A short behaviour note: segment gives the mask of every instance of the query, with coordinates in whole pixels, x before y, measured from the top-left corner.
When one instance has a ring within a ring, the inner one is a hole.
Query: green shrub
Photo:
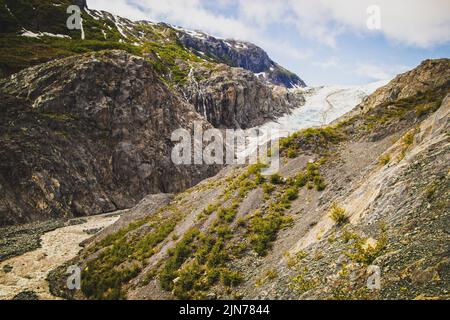
[[[258,253],[261,256],[265,256],[270,248],[272,242],[276,240],[279,230],[280,230],[291,221],[283,215],[286,207],[279,202],[278,202],[271,205],[266,215],[263,215],[262,212],[258,212],[250,219],[248,232],[247,236],[254,251]]]
[[[223,285],[229,287],[235,287],[241,284],[243,280],[243,277],[240,272],[227,269],[223,269],[220,273],[220,278]]]
[[[221,266],[226,262],[228,257],[226,253],[225,246],[222,240],[219,240],[213,247],[210,252],[207,259],[207,263],[206,263],[208,267],[217,267]]]
[[[306,278],[304,274],[301,273],[293,277],[291,277],[291,281],[290,286],[297,294],[301,295],[313,289],[317,286],[317,281],[310,279]]]
[[[314,184],[317,191],[322,191],[326,189],[326,184],[324,179],[320,176],[315,176],[314,179]]]
[[[276,189],[275,188],[273,185],[266,183],[264,184],[263,185],[263,191],[265,194],[269,194],[274,193],[272,192]]]
[[[343,136],[341,132],[336,127],[330,126],[323,128],[311,128],[300,131],[293,134],[286,138],[280,139],[280,151],[285,152],[289,158],[294,158],[298,156],[298,152],[300,148],[311,149],[317,151],[325,149],[331,144],[335,144],[342,140]]]
[[[298,189],[296,188],[290,188],[288,189],[287,189],[285,194],[288,200],[292,201],[297,199],[298,197]]]
[[[194,228],[187,232],[181,241],[177,244],[172,252],[170,252],[170,256],[167,261],[160,274],[159,280],[162,289],[169,291],[173,290],[173,281],[178,275],[177,271],[183,264],[189,256],[194,250],[193,242],[199,235],[199,231]]]
[[[299,173],[295,178],[295,185],[300,188],[302,188],[307,185],[308,180],[308,176],[304,173]]]
[[[255,183],[258,185],[261,185],[265,183],[266,180],[265,177],[264,177],[259,173],[257,174],[256,175]]]
[[[284,183],[283,179],[279,174],[275,174],[270,177],[270,182],[275,185],[279,185]]]
[[[229,208],[225,209],[226,208],[220,208],[217,212],[217,217],[225,222],[229,223],[233,222],[236,216],[237,212],[237,210],[233,208]]]
[[[217,204],[209,204],[207,208],[203,210],[203,214],[207,216],[211,215],[214,212],[219,208],[219,205]]]
[[[356,240],[351,247],[352,252],[348,252],[347,256],[354,261],[360,263],[367,265],[371,265],[378,257],[382,255],[386,248],[388,244],[388,238],[386,230],[382,226],[381,230],[381,234],[374,247],[367,244],[368,239],[362,238],[356,235],[355,240]]]
[[[297,157],[298,156],[298,152],[294,149],[292,149],[292,148],[288,150],[287,154],[288,158],[291,158],[292,159]]]
[[[349,221],[349,217],[347,214],[346,210],[340,207],[336,204],[333,204],[333,205],[330,211],[330,216],[335,223],[339,226],[341,226],[347,224]]]
[[[381,156],[379,160],[379,163],[384,166],[386,166],[391,160],[391,156],[388,154]]]
[[[310,190],[315,187],[317,191],[322,191],[326,189],[326,184],[324,178],[320,174],[320,166],[316,163],[308,163],[304,172],[298,173],[294,180],[295,187],[301,188],[305,186]]]

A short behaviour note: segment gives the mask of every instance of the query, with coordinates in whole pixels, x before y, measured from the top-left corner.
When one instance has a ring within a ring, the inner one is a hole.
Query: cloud
[[[318,62],[313,63],[314,65],[324,69],[341,67],[340,66],[340,60],[338,57],[334,56],[333,56],[328,59],[324,61]]]
[[[355,73],[359,76],[374,80],[385,80],[392,79],[395,75],[406,71],[410,69],[409,67],[400,65],[394,66],[383,66],[372,64],[361,64],[357,66]]]

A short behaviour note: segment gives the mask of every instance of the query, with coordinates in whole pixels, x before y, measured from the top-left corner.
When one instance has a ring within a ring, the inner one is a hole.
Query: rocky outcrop
[[[182,89],[184,95],[190,103],[194,105],[197,111],[215,127],[220,128],[237,128],[246,129],[261,125],[282,115],[290,112],[292,109],[297,108],[304,104],[305,100],[302,94],[294,91],[290,91],[283,87],[273,86],[269,86],[257,78],[250,72],[240,68],[231,68],[224,65],[222,67],[206,75],[202,74],[203,80],[197,81],[195,76],[191,76],[189,85]]]
[[[169,90],[149,63],[143,59],[120,51],[107,51],[59,60],[25,70],[0,82],[1,105],[0,112],[1,145],[0,160],[0,224],[7,224],[52,218],[91,215],[131,207],[149,193],[177,192],[193,185],[215,172],[216,168],[197,166],[175,166],[171,160],[171,133],[178,128],[190,129],[194,121],[200,121],[208,128],[208,123],[202,119],[191,105],[185,103]]]
[[[377,90],[374,94],[369,97],[357,108],[349,115],[354,115],[360,112],[366,113],[376,106],[383,105],[388,105],[398,100],[407,99],[415,96],[420,93],[433,95],[438,91],[447,90],[450,85],[450,59],[436,59],[434,60],[425,60],[416,68],[403,74],[399,75],[395,78],[387,85]]]
[[[222,63],[235,67],[239,67],[250,71],[260,76],[265,80],[273,84],[283,86],[288,88],[299,87],[304,87],[307,85],[298,76],[280,66],[270,59],[267,53],[262,49],[252,43],[232,40],[227,40],[219,39],[204,33],[195,31],[187,31],[177,27],[177,34],[180,41],[184,46],[193,50],[200,56],[206,56]]]

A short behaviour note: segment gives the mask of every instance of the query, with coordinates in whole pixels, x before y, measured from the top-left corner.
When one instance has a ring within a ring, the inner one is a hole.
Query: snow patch
[[[24,29],[22,29],[21,37],[22,36],[32,38],[40,38],[45,36],[59,38],[64,38],[71,39],[71,37],[67,35],[57,34],[55,34],[47,32],[43,32],[35,33],[31,31]]]
[[[122,36],[122,37],[127,38],[128,38],[124,32],[123,30],[124,26],[123,25],[120,21],[120,17],[119,17],[115,15],[114,16],[114,21],[113,21],[118,31]]]
[[[94,15],[92,12],[96,13],[97,15],[97,12],[96,11],[92,11],[87,8],[85,8],[85,12],[95,20],[99,20],[99,17]]]
[[[85,34],[83,25],[83,21],[82,17],[80,17],[80,21],[81,33],[81,39],[84,40],[85,40]]]

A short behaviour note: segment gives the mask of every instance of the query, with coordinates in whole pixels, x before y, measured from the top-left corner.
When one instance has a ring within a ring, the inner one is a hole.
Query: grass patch
[[[289,136],[289,137],[280,139],[280,152],[290,158],[294,158],[297,157],[301,150],[312,150],[316,152],[322,152],[327,150],[329,146],[342,141],[344,135],[337,128],[333,126],[321,128],[311,128],[300,131]]]
[[[344,209],[340,207],[335,203],[336,204],[333,204],[329,213],[329,215],[334,222],[335,222],[338,227],[340,227],[348,223],[349,223],[349,217],[345,209]]]
[[[321,176],[320,171],[320,167],[318,163],[308,163],[305,170],[297,175],[294,179],[295,185],[299,188],[303,188],[304,186],[308,186],[308,190],[314,188],[318,191],[322,191],[326,189],[326,184],[325,179]]]
[[[95,247],[91,249],[94,252],[101,251],[98,257],[88,262],[82,273],[82,292],[88,298],[101,300],[120,299],[124,299],[125,297],[122,286],[138,275],[148,259],[155,253],[155,249],[157,245],[167,238],[174,229],[181,217],[181,213],[173,212],[169,217],[164,217],[160,215],[156,215],[131,224],[118,232],[110,235],[98,243]],[[144,226],[148,226],[151,230],[144,238],[136,239],[131,234]]]
[[[379,161],[380,165],[385,166],[389,164],[391,160],[391,156],[388,154],[384,155],[379,158]]]

